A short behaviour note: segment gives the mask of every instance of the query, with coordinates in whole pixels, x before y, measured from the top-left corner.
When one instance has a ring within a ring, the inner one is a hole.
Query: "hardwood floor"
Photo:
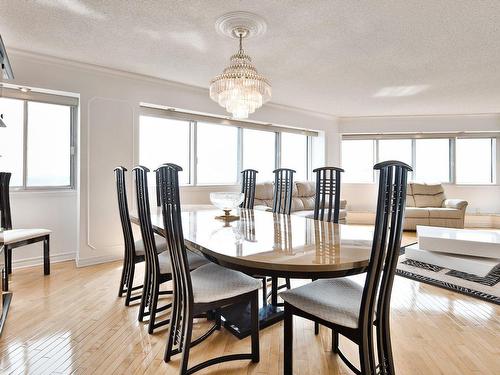
[[[138,305],[126,308],[117,294],[121,263],[117,262],[77,269],[72,261],[52,265],[52,275],[44,277],[41,267],[16,270],[12,277],[13,302],[3,335],[0,340],[0,373],[5,374],[157,374],[177,374],[178,356],[169,364],[163,363],[166,330],[149,336],[146,324],[137,322]],[[500,367],[500,307],[489,303],[396,276],[392,307],[392,329],[395,360],[398,374],[498,374]],[[295,323],[294,353],[295,373],[299,375],[351,374],[350,370],[330,351],[330,334],[323,326],[319,337],[313,334],[313,323],[296,318]],[[282,374],[283,332],[282,324],[278,324],[261,331],[261,360],[258,364],[242,361],[218,365],[200,372],[202,374]],[[225,353],[248,352],[250,339],[239,340],[223,330],[191,350],[190,364],[194,364],[213,356]],[[341,339],[341,346],[352,360],[357,363],[357,349],[346,340]],[[196,336],[208,325],[201,320],[196,325]]]

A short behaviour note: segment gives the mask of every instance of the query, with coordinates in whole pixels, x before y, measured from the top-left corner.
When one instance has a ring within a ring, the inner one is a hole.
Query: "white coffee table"
[[[405,253],[407,258],[480,276],[486,276],[494,267],[500,263],[500,231],[489,231],[447,228],[423,226],[417,226],[418,244],[406,248]]]

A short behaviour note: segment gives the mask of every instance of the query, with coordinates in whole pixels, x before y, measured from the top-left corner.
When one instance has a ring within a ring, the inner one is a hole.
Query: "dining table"
[[[333,278],[354,275],[366,272],[369,263],[374,227],[365,225],[336,224],[295,215],[278,214],[258,209],[237,209],[235,213],[239,218],[231,221],[220,219],[221,211],[209,206],[182,206],[182,222],[185,244],[189,250],[201,253],[207,259],[222,266],[254,276],[264,277],[314,280],[324,278]],[[225,328],[240,339],[250,335],[250,310],[248,305],[234,305],[223,308],[222,313]],[[283,320],[283,309],[278,302],[277,288],[275,284],[269,302],[259,308],[260,329]],[[165,236],[161,207],[151,207],[151,220],[154,231],[160,235]],[[137,213],[131,212],[131,221],[139,224]]]

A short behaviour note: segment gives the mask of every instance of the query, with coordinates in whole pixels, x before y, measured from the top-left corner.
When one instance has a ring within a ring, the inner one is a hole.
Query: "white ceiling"
[[[7,47],[20,49],[167,79],[206,88],[210,79],[221,71],[237,47],[234,41],[222,37],[215,32],[214,23],[219,16],[230,11],[244,10],[260,14],[268,23],[268,31],[262,38],[247,41],[246,50],[252,56],[259,71],[269,78],[273,87],[273,102],[336,115],[452,114],[500,112],[500,0],[405,0],[340,1],[326,0],[277,1],[261,0],[246,1],[200,0],[187,1],[63,0],[37,0],[33,1],[1,0],[0,5],[0,32]]]

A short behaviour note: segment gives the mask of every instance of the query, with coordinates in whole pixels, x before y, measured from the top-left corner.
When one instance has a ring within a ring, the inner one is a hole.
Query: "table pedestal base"
[[[225,328],[235,336],[240,339],[242,339],[250,335],[251,331],[250,304],[240,303],[223,308],[221,312]],[[283,320],[284,314],[283,308],[267,304],[267,305],[259,309],[259,329],[262,329]]]

